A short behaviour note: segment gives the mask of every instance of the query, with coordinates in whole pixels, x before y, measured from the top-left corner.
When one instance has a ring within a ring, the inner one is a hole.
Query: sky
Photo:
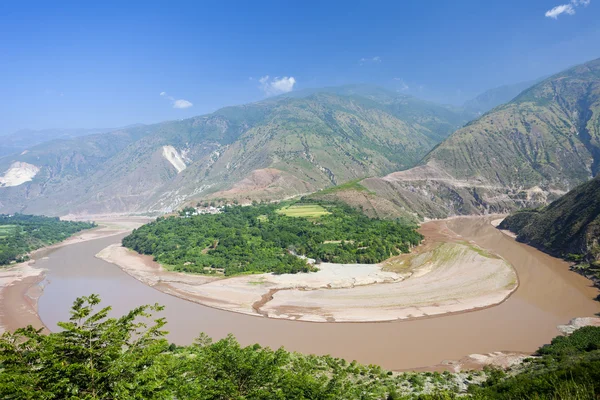
[[[487,89],[553,74],[571,66],[600,57],[600,0],[496,0],[296,1],[92,1],[19,1],[0,1],[0,135],[20,129],[69,128],[107,128],[185,118],[212,112],[221,107],[252,102],[293,90],[356,83],[371,83],[433,101],[458,105]]]

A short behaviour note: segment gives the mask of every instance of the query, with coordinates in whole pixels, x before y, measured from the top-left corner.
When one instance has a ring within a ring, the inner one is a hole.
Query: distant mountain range
[[[500,86],[500,87],[488,90],[474,98],[464,103],[463,107],[466,111],[475,113],[480,115],[512,100],[525,90],[543,80],[544,79],[537,79],[535,80]]]
[[[368,178],[356,184],[365,190],[344,189],[336,191],[334,196],[370,210],[375,215],[395,216],[411,214],[429,218],[460,214],[475,214],[491,212],[504,212],[520,208],[546,204],[578,185],[597,175],[600,169],[600,59],[575,67],[546,79],[526,90],[510,102],[496,108],[458,130],[437,146],[414,168],[390,174],[382,178]],[[327,196],[333,196],[330,190]]]
[[[167,212],[199,199],[225,199],[242,201],[279,199],[308,194],[343,200],[372,215],[388,217],[444,217],[450,215],[501,212],[546,204],[599,173],[600,167],[600,60],[595,60],[552,76],[526,89],[506,104],[500,105],[465,125],[475,114],[464,110],[436,104],[371,86],[356,85],[301,91],[242,106],[228,107],[208,115],[39,144],[20,154],[0,157],[0,212],[24,212],[62,215],[70,213],[87,214],[114,212]]]
[[[123,129],[112,132],[44,143],[30,148],[25,153],[0,158],[0,208],[0,212],[21,212],[56,214],[78,213],[171,211],[191,199],[213,197],[248,199],[274,199],[308,193],[355,179],[383,175],[413,166],[438,143],[469,120],[469,115],[459,110],[368,86],[353,85],[296,93],[242,106],[228,107],[211,114],[183,120]]]
[[[107,133],[116,130],[120,128],[99,128],[95,129],[79,128],[74,129],[45,129],[39,130],[25,129],[19,130],[9,134],[0,135],[0,157],[15,153],[19,153],[31,147],[54,140],[61,139],[70,139],[82,136],[103,133]],[[133,127],[134,125],[127,127]]]

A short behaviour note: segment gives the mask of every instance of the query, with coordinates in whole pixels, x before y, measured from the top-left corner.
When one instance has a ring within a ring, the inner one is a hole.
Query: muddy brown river
[[[598,294],[590,281],[570,271],[566,263],[515,241],[493,227],[489,217],[470,217],[451,220],[446,223],[452,230],[482,247],[503,257],[515,267],[519,276],[520,286],[512,296],[500,305],[483,310],[417,320],[379,323],[312,323],[277,320],[250,316],[213,309],[165,294],[147,286],[121,271],[117,266],[95,258],[95,254],[110,244],[117,243],[125,235],[109,237],[71,245],[49,251],[35,265],[47,269],[44,291],[38,302],[39,315],[47,327],[53,329],[58,321],[68,319],[70,306],[77,296],[96,293],[101,296],[104,304],[113,306],[114,313],[122,314],[141,304],[158,303],[167,307],[164,313],[168,320],[169,340],[181,344],[189,344],[202,331],[214,338],[220,338],[232,332],[243,345],[257,343],[274,348],[283,346],[287,349],[305,353],[326,354],[366,363],[377,364],[389,369],[406,369],[435,365],[444,360],[457,360],[469,354],[499,351],[533,351],[559,333],[555,326],[568,323],[574,317],[593,316],[600,312],[600,303],[593,300]]]

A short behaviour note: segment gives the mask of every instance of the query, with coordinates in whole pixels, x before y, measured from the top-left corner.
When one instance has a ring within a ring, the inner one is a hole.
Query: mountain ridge
[[[465,116],[443,106],[379,89],[371,96],[353,94],[345,95],[323,91],[299,97],[282,96],[251,104],[223,108],[214,113],[177,121],[172,121],[117,131],[112,133],[38,145],[25,154],[0,158],[0,171],[7,171],[17,162],[25,163],[41,170],[31,180],[16,186],[0,188],[0,211],[14,211],[64,213],[144,212],[167,212],[193,198],[228,194],[241,199],[246,198],[239,185],[246,179],[246,183],[266,174],[272,174],[274,189],[263,194],[256,192],[260,200],[296,195],[355,179],[384,174],[414,165],[436,144],[466,121]]]
[[[543,206],[597,174],[600,155],[600,59],[597,59],[551,76],[523,92],[510,102],[497,107],[459,129],[431,150],[416,167],[377,178],[367,178],[360,183],[382,201],[387,202],[388,213],[392,215],[415,215],[420,218],[441,218],[453,215],[496,213],[506,213],[520,208]],[[351,193],[343,196],[349,198]]]

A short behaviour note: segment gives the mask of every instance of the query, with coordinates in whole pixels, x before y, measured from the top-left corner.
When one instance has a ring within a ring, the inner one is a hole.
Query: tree
[[[163,310],[159,305],[138,307],[120,318],[108,318],[110,306],[94,311],[101,301],[97,295],[78,298],[73,304],[70,321],[58,323],[63,331],[46,335],[30,326],[11,333],[5,333],[0,340],[0,362],[3,368],[0,378],[0,398],[31,399],[59,398],[96,399],[114,398],[127,399],[166,399],[166,385],[156,385],[156,381],[165,381],[169,375],[168,364],[164,355],[170,346],[163,336],[167,333],[161,329],[165,323],[163,318],[151,320],[153,312]]]

